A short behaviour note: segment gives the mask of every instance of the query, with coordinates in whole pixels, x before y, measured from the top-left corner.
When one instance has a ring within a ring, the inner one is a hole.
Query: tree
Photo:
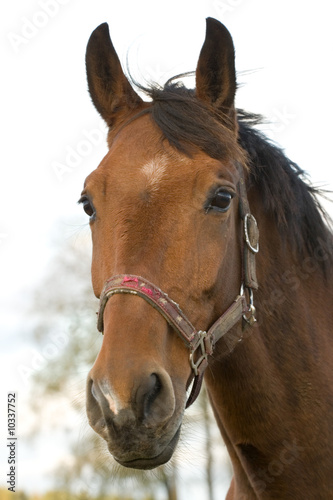
[[[12,500],[13,498],[13,492],[9,491],[7,490],[9,489],[0,488],[0,500]],[[22,491],[15,491],[15,492],[14,496],[15,500],[29,500],[28,497],[28,495]]]
[[[208,494],[208,500],[214,500],[213,481],[213,475],[212,471],[213,457],[211,445],[212,440],[211,431],[212,426],[211,419],[211,414],[209,410],[208,402],[208,398],[207,391],[204,385],[201,392],[200,404],[203,414],[204,418],[203,419],[205,432],[206,436],[205,435],[206,469],[206,478]]]

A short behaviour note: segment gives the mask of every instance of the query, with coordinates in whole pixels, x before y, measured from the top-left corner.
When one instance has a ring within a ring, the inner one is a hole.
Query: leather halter
[[[255,256],[259,249],[259,233],[256,220],[250,212],[243,175],[239,183],[239,210],[243,223],[244,240],[242,253],[243,257],[241,291],[234,301],[219,319],[206,331],[196,330],[177,304],[164,292],[146,279],[136,275],[127,275],[123,274],[114,276],[107,280],[101,294],[97,325],[99,331],[103,332],[103,316],[106,305],[110,297],[116,294],[125,293],[136,295],[144,299],[160,313],[185,343],[190,351],[190,362],[194,377],[191,392],[186,404],[187,409],[196,399],[200,391],[204,373],[208,365],[208,356],[212,354],[215,346],[218,341],[224,340],[224,349],[226,353],[230,353],[240,339],[239,335],[227,340],[226,335],[242,318],[246,324],[251,326],[256,322],[253,301],[253,291],[258,288],[255,263]],[[249,297],[249,305],[244,290],[247,290]]]

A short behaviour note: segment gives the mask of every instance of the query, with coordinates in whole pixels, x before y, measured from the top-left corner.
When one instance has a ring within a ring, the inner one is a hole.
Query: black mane
[[[249,182],[248,189],[255,185],[259,191],[266,211],[273,215],[283,240],[288,241],[299,254],[304,256],[305,251],[313,256],[323,244],[326,258],[322,260],[323,268],[326,268],[327,260],[333,260],[333,239],[329,226],[329,218],[316,197],[321,194],[321,190],[310,185],[303,170],[296,164],[287,158],[282,149],[273,144],[259,131],[255,127],[259,120],[259,116],[238,109],[239,139],[237,144],[229,127],[226,117],[197,99],[194,91],[171,79],[163,88],[155,85],[148,88],[135,84],[152,99],[152,105],[147,109],[169,143],[178,150],[190,156],[196,149],[200,149],[213,158],[220,159],[232,159],[249,166]]]
[[[266,137],[251,124],[252,115],[239,111],[239,142],[248,154],[250,172],[249,187],[256,184],[267,213],[273,214],[281,235],[292,243],[292,247],[296,247],[299,254],[304,255],[304,248],[312,256],[325,241],[325,250],[327,256],[333,257],[333,243],[332,234],[329,228],[332,222],[318,200],[319,196],[323,195],[322,190],[311,185],[304,171],[284,154],[283,150],[270,142]]]

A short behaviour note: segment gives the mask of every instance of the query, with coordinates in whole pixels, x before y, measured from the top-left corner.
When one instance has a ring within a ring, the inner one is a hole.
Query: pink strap
[[[196,348],[199,341],[199,333],[190,322],[177,304],[168,297],[168,295],[147,280],[139,276],[133,275],[116,275],[107,280],[100,299],[100,306],[97,325],[99,331],[103,332],[103,315],[106,304],[108,300],[112,295],[120,293],[128,293],[140,296],[148,302],[162,314],[167,321],[177,332],[184,341],[187,346],[192,349]]]

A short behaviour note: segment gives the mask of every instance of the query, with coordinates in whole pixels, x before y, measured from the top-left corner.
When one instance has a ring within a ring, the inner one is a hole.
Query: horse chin
[[[144,456],[129,460],[124,459],[113,456],[116,461],[123,467],[141,470],[150,470],[162,465],[168,462],[171,458],[174,452],[178,442],[180,434],[181,425],[174,436],[161,453],[156,456],[150,457],[144,457]]]

